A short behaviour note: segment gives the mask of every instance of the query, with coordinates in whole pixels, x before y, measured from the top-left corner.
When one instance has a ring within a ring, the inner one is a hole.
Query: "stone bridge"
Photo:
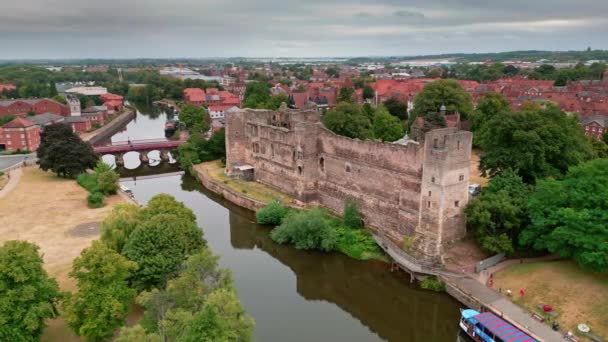
[[[100,155],[114,155],[117,166],[124,166],[124,155],[129,152],[139,152],[141,164],[148,164],[149,160],[148,153],[155,150],[159,151],[161,160],[165,162],[169,161],[169,151],[176,148],[187,141],[185,140],[148,139],[150,140],[139,140],[115,142],[110,145],[100,146],[94,146],[94,152]]]

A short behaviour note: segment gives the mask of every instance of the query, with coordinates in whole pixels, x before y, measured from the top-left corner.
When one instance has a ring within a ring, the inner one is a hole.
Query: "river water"
[[[269,237],[270,228],[256,224],[252,213],[229,203],[203,188],[194,178],[187,175],[175,175],[142,179],[142,175],[175,170],[175,166],[165,164],[154,167],[140,167],[137,153],[125,155],[125,168],[131,168],[120,172],[131,177],[120,181],[132,190],[137,200],[144,204],[157,193],[168,193],[183,202],[195,212],[199,224],[212,250],[221,256],[220,264],[232,270],[237,291],[247,311],[256,320],[255,341],[451,341],[456,341],[458,332],[459,304],[447,295],[422,290],[409,283],[409,276],[402,273],[391,273],[387,264],[375,261],[360,262],[339,254],[301,251],[289,246],[275,244]],[[166,115],[143,110],[125,129],[112,137],[112,141],[162,138]],[[108,162],[113,162],[112,157],[103,157]]]

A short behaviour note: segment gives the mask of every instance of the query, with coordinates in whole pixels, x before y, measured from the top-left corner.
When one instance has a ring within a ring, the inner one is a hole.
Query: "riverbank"
[[[517,326],[526,330],[541,341],[553,341],[560,337],[559,333],[551,330],[546,324],[536,321],[523,309],[512,303],[493,290],[488,288],[477,280],[469,276],[458,277],[442,276],[441,280],[446,283],[447,293],[460,302],[468,306],[479,310],[483,308],[493,311],[509,320]],[[226,176],[219,162],[215,161],[201,164],[194,166],[195,176],[209,190],[220,195],[226,200],[249,210],[256,211],[278,197],[281,193],[260,183],[240,181]],[[289,205],[289,200],[284,204]],[[252,197],[249,192],[254,193]]]
[[[125,111],[114,118],[103,126],[91,132],[84,133],[80,135],[83,141],[86,141],[92,144],[95,144],[105,139],[110,138],[114,134],[122,127],[128,123],[135,118],[136,114],[135,110],[130,109],[126,109]]]

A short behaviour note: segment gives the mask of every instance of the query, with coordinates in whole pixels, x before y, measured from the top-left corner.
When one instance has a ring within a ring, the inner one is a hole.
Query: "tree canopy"
[[[371,123],[368,117],[359,106],[353,103],[342,102],[333,109],[324,114],[322,118],[322,121],[325,126],[336,134],[352,138],[364,139],[368,137]]]
[[[43,261],[39,251],[39,247],[31,243],[23,241],[7,241],[0,248],[0,341],[38,341],[45,326],[46,320],[57,316],[56,306],[60,296],[58,285],[56,281],[48,276],[47,272],[43,268]]]
[[[253,109],[262,108],[261,106],[269,101],[271,96],[269,88],[267,84],[260,82],[251,82],[247,84],[244,96],[243,107],[246,108],[251,108]]]
[[[68,295],[63,305],[65,319],[78,335],[89,341],[100,341],[112,336],[114,330],[123,324],[128,312],[129,306],[136,294],[136,290],[129,288],[127,280],[133,271],[137,268],[137,264],[127,259],[108,247],[100,241],[93,241],[92,245],[84,250],[79,257],[74,260],[70,276],[77,280],[78,292]]]
[[[472,128],[473,132],[477,132],[482,125],[486,122],[488,122],[496,116],[502,113],[511,111],[510,106],[508,102],[504,97],[504,96],[498,93],[490,92],[485,95],[479,99],[476,109],[472,118]]]
[[[521,244],[540,250],[545,250],[577,261],[582,268],[600,272],[608,271],[608,204],[608,159],[597,159],[571,168],[565,177],[561,180],[551,179],[540,181],[530,199],[528,208],[530,213],[531,223],[530,227],[521,233]]]
[[[471,96],[456,80],[447,79],[445,80],[440,80],[429,83],[424,87],[423,91],[418,94],[414,100],[414,106],[412,114],[416,117],[426,117],[427,113],[438,112],[443,104],[448,112],[459,112],[463,119],[467,119],[473,112],[473,106]]]
[[[511,254],[516,250],[518,237],[523,228],[527,226],[527,199],[530,193],[530,187],[523,183],[522,179],[512,170],[508,170],[495,177],[490,181],[489,185],[478,198],[472,200],[465,210],[467,226],[479,242],[483,250],[490,253],[502,253]]]
[[[209,115],[206,110],[202,107],[190,105],[184,105],[181,110],[179,114],[179,120],[185,123],[189,131],[194,132],[205,132],[209,130],[210,126],[210,120]]]
[[[408,106],[406,102],[401,101],[395,97],[391,97],[383,103],[383,104],[391,115],[397,117],[401,120],[408,120]]]
[[[592,148],[575,118],[569,116],[553,105],[549,105],[544,109],[532,107],[521,112],[500,112],[488,121],[484,122],[479,130],[478,143],[484,152],[480,162],[480,169],[486,174],[493,176],[507,169],[515,169],[526,183],[534,183],[536,179],[542,179],[549,176],[557,177],[566,173],[569,167],[576,165],[592,157]]]
[[[41,140],[40,145],[37,151],[37,155],[40,161],[40,168],[46,171],[51,171],[62,177],[74,177],[96,166],[98,158],[90,144],[81,140],[79,136],[75,134],[69,125],[63,123],[59,123],[45,127],[41,134]]]
[[[373,120],[372,129],[373,137],[380,140],[385,141],[392,142],[398,140],[404,136],[404,130],[400,120],[396,117],[390,114],[386,108],[381,104],[375,111]]]

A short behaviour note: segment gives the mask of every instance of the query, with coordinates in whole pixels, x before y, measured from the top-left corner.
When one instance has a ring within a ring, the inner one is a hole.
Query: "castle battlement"
[[[254,180],[273,186],[305,203],[322,205],[340,213],[346,199],[351,198],[357,202],[367,225],[397,241],[407,239],[412,242],[409,253],[420,259],[438,261],[445,243],[465,236],[464,208],[468,201],[468,187],[472,140],[472,133],[454,128],[435,129],[427,133],[422,143],[394,144],[368,140],[352,139],[334,134],[322,125],[318,111],[314,108],[291,110],[284,107],[276,111],[247,109],[230,111],[226,117],[227,173],[232,174],[246,166]]]

